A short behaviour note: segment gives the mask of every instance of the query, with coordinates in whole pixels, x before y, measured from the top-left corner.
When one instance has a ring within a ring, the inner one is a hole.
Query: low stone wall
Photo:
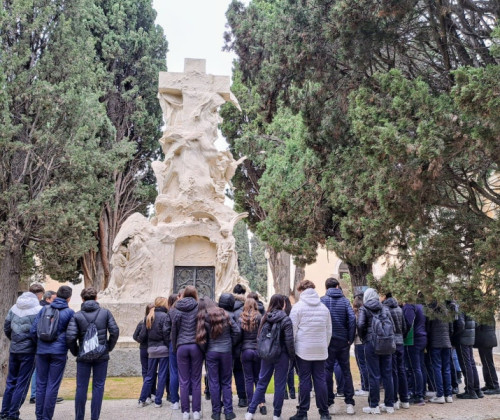
[[[140,360],[139,345],[130,338],[132,337],[125,337],[120,339],[115,349],[111,352],[107,375],[111,377],[120,377],[141,376],[141,367]],[[76,377],[76,358],[68,352],[68,361],[66,367],[64,377]]]

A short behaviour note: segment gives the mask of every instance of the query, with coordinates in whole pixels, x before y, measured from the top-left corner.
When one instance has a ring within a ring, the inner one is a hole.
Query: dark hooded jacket
[[[38,322],[48,305],[42,308],[38,314],[31,328],[31,334],[33,339],[37,341],[37,354],[66,354],[68,350],[66,339],[66,331],[69,323],[75,312],[69,307],[67,300],[56,296],[56,299],[52,302],[50,306],[60,311],[59,314],[59,319],[57,331],[57,339],[52,342],[46,342],[37,338],[37,328]]]
[[[141,340],[140,335],[142,328],[145,324],[145,317],[143,321],[142,319],[137,325],[135,330],[133,334],[133,339],[140,344],[139,348],[142,349],[147,349],[148,345],[147,344],[147,339],[144,341],[139,341]],[[170,327],[169,330],[168,335],[170,335]]]
[[[196,344],[196,333],[198,309],[198,303],[193,297],[186,297],[176,302],[175,308],[170,316],[171,320],[171,338],[174,352],[175,350],[175,353],[180,345],[189,344]]]
[[[224,309],[232,319],[236,321],[234,311],[235,303],[236,301],[235,296],[229,293],[222,293],[219,299],[218,305],[219,307]]]
[[[240,316],[243,311],[243,309],[245,301],[245,297],[242,295],[234,295],[235,301],[233,307],[233,319],[237,322]]]
[[[147,343],[148,355],[149,358],[157,358],[168,357],[169,353],[170,331],[167,324],[168,320],[168,310],[164,307],[155,307],[154,312],[154,319],[150,329],[148,329],[146,323],[144,323],[139,334],[139,340]]]
[[[70,321],[66,333],[66,341],[69,349],[73,355],[78,356],[78,351],[82,344],[86,332],[91,322],[95,323],[98,333],[99,344],[106,345],[107,351],[101,356],[97,360],[101,361],[105,360],[109,360],[109,352],[113,350],[119,338],[119,329],[112,314],[109,310],[100,307],[99,303],[94,300],[87,300],[81,306],[81,311],[77,312]],[[77,357],[77,363],[80,359]]]
[[[283,310],[275,310],[271,312],[266,314],[263,321],[272,324],[277,323],[281,323],[280,330],[280,337],[281,347],[282,351],[286,351],[290,359],[293,360],[295,359],[295,350],[293,332],[293,327],[292,323],[290,319]],[[261,330],[259,328],[259,333]]]
[[[329,288],[326,292],[325,296],[321,297],[321,302],[326,306],[330,313],[332,324],[332,334],[331,343],[342,345],[352,344],[354,340],[356,328],[356,320],[354,312],[348,299],[343,294],[342,290],[338,288]]]
[[[36,295],[30,292],[24,292],[17,300],[8,313],[4,323],[4,330],[5,334],[10,341],[10,353],[18,354],[35,354],[36,350],[36,343],[32,338],[30,331],[31,327],[35,320],[41,308]]]
[[[403,339],[406,335],[407,331],[406,324],[403,313],[402,309],[400,308],[396,299],[391,297],[384,300],[383,304],[389,308],[392,318],[394,324],[395,334],[395,339],[396,345],[403,345]]]
[[[357,321],[358,333],[363,343],[372,341],[372,326],[373,314],[382,311],[387,311],[390,316],[389,308],[386,306],[381,304],[378,299],[372,299],[365,301],[363,306],[359,309],[359,313]]]
[[[233,347],[239,343],[241,338],[241,332],[239,327],[230,316],[227,317],[227,321],[224,326],[221,334],[217,338],[212,338],[211,331],[210,317],[207,313],[205,322],[205,326],[207,334],[207,343],[206,350],[207,352],[228,353],[232,353]]]
[[[263,303],[259,300],[260,301],[257,301],[258,310],[261,315],[264,316],[265,312],[265,308]]]
[[[427,323],[428,343],[429,348],[452,348],[451,339],[453,335],[453,324],[447,320],[449,315],[447,309],[444,305],[440,305],[436,303],[433,303],[428,306],[428,319]]]
[[[242,328],[242,321],[241,316],[238,321],[241,331],[242,340],[241,341],[241,351],[248,350],[257,350],[257,337],[261,320],[263,319],[259,312],[257,315],[256,327],[252,331],[247,331]]]
[[[426,318],[424,314],[422,305],[418,304],[405,304],[403,307],[403,312],[406,323],[407,330],[409,331],[413,324],[414,332],[414,346],[420,349],[424,349],[426,347],[427,343]]]
[[[475,332],[476,324],[474,320],[467,315],[461,312],[457,315],[457,319],[453,323],[453,335],[451,338],[451,342],[453,346],[473,346],[475,341]]]

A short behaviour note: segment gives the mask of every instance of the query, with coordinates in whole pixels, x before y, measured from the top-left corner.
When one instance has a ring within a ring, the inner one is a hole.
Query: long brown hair
[[[261,330],[264,324],[267,320],[268,314],[274,311],[275,310],[282,310],[285,306],[286,302],[284,296],[280,294],[274,294],[270,299],[268,308],[262,320],[260,325],[258,334],[260,335]]]
[[[168,309],[168,299],[164,297],[157,297],[154,302],[154,306],[150,311],[147,317],[146,318],[146,325],[147,329],[151,329],[154,321],[155,315],[155,309],[159,307],[163,307],[167,309]]]
[[[215,339],[221,335],[224,329],[229,323],[229,317],[225,310],[216,306],[212,306],[207,308],[207,313],[208,319],[210,326],[210,338]]]
[[[178,299],[178,294],[171,294],[168,299],[168,306],[169,310],[173,308],[175,304]]]
[[[205,324],[207,313],[208,308],[217,306],[214,301],[207,297],[203,297],[199,299],[198,304],[197,326],[196,329],[196,343],[203,346],[207,342],[207,337]]]
[[[259,315],[257,303],[255,299],[251,298],[247,298],[244,305],[243,310],[240,316],[241,322],[241,328],[247,332],[254,331],[258,326]]]

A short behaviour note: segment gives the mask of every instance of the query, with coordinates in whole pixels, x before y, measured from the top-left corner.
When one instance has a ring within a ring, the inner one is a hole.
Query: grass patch
[[[105,386],[104,399],[138,399],[142,386],[142,377],[108,377]],[[76,378],[64,378],[61,385],[58,395],[68,400],[74,400],[76,389]],[[355,389],[359,388],[360,376],[354,357],[351,357],[351,370]],[[270,394],[274,394],[274,377],[272,377],[268,387],[266,393]],[[90,380],[88,398],[91,399],[92,379]],[[298,378],[295,374],[295,380],[296,388],[298,385]],[[233,382],[233,393],[237,393],[235,391],[234,379]],[[204,385],[202,381],[202,391],[203,393]]]

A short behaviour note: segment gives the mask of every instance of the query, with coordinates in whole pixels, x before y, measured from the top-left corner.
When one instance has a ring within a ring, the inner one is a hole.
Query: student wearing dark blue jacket
[[[53,417],[57,398],[57,394],[62,380],[67,360],[68,347],[66,341],[66,332],[68,325],[75,313],[68,305],[72,295],[72,289],[68,286],[62,286],[58,289],[56,299],[49,305],[45,306],[39,313],[32,326],[31,331],[33,339],[37,341],[36,366],[37,370],[36,401],[36,408],[35,410],[37,419],[45,420],[49,420]],[[51,342],[43,341],[37,337],[37,329],[38,323],[41,317],[49,307],[59,310],[59,317],[56,340]]]
[[[350,368],[350,347],[354,341],[356,329],[356,318],[354,312],[348,299],[344,297],[343,293],[339,286],[339,282],[334,278],[329,278],[325,281],[326,293],[320,300],[326,306],[330,313],[332,325],[332,337],[328,349],[328,358],[325,365],[325,369],[328,394],[328,402],[329,406],[333,404],[335,396],[333,388],[333,378],[335,363],[337,362],[343,375],[344,381],[344,392],[347,414],[354,414],[354,390],[352,376]]]

